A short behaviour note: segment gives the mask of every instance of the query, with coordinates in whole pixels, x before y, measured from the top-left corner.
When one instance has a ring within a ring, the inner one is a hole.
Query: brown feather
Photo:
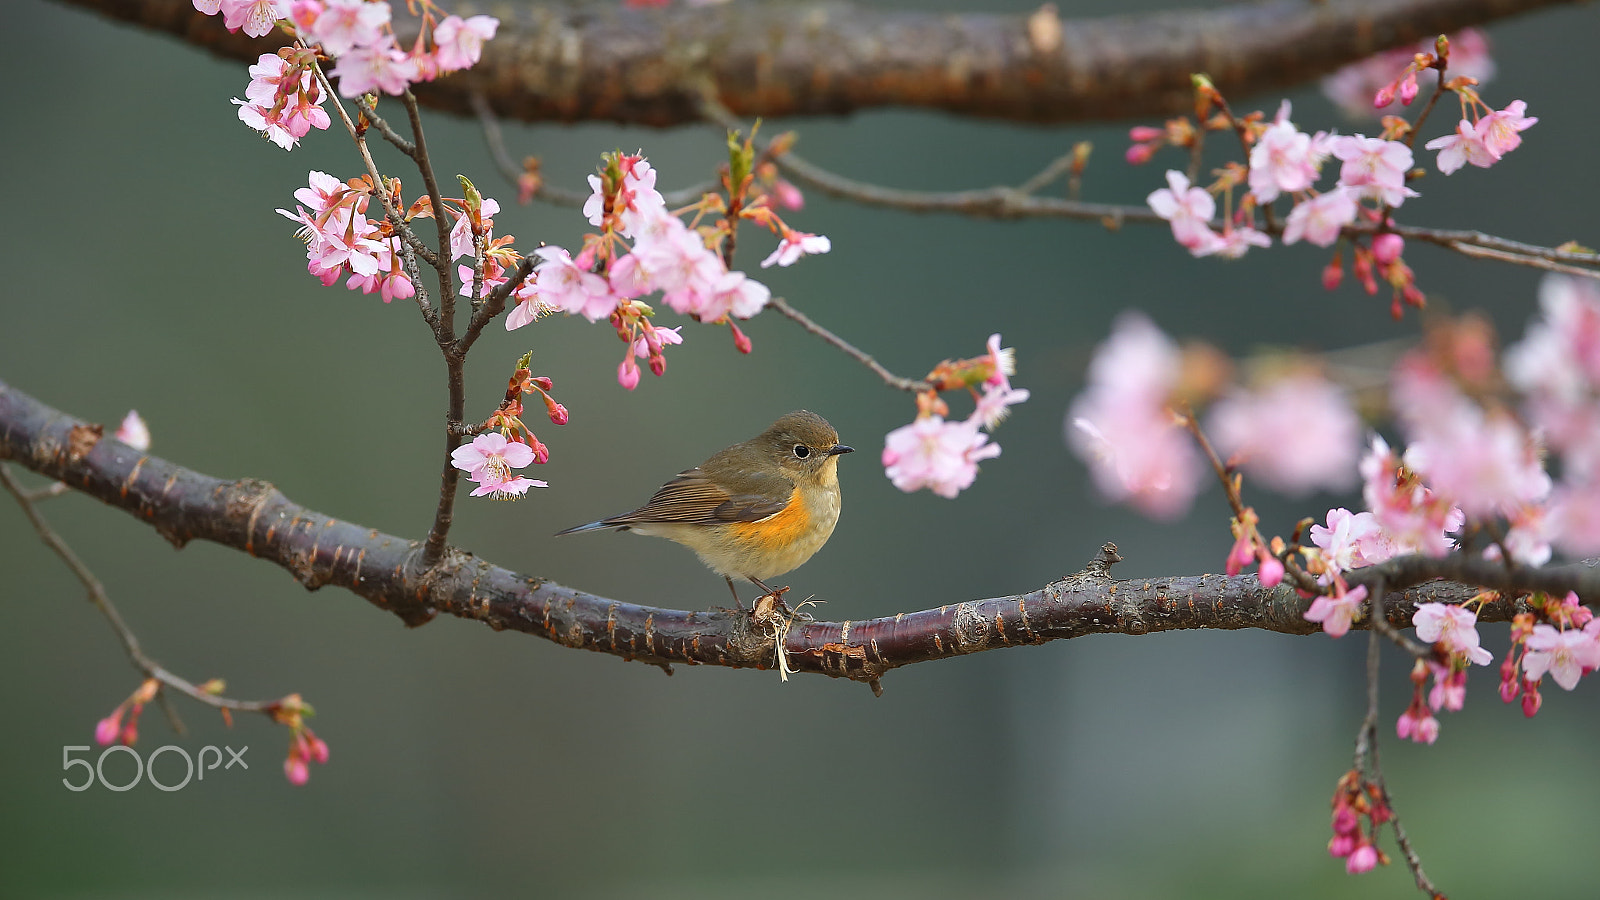
[[[722,488],[708,480],[698,467],[682,473],[664,485],[647,504],[632,512],[602,520],[604,525],[623,526],[644,523],[673,523],[709,525],[758,521],[783,511],[793,490],[790,482],[778,475],[771,476],[772,494],[765,496],[746,494],[731,496]]]

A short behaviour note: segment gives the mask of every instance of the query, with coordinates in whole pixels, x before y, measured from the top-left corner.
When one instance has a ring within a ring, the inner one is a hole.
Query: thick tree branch
[[[420,566],[421,544],[308,510],[261,480],[218,480],[100,437],[101,428],[59,412],[0,381],[0,459],[9,459],[144,520],[178,548],[195,539],[208,540],[277,563],[310,590],[330,584],[343,587],[416,627],[443,613],[541,636],[559,643],[663,666],[675,663],[775,668],[774,634],[784,633],[788,669],[870,682],[898,666],[987,650],[1101,633],[1137,634],[1195,628],[1254,628],[1286,634],[1310,634],[1320,627],[1302,618],[1310,603],[1285,586],[1264,591],[1253,576],[1192,576],[1112,580],[1105,561],[1027,594],[968,601],[871,620],[827,622],[798,619],[780,629],[741,610],[686,611],[620,602],[501,568],[452,547],[431,570]],[[1405,628],[1418,602],[1462,602],[1477,592],[1471,584],[1423,581],[1435,574],[1429,563],[1400,561],[1389,567],[1388,583],[1404,593],[1391,594],[1385,607],[1390,623]],[[1586,600],[1600,600],[1600,571],[1585,565],[1519,572],[1573,588]],[[1479,621],[1505,621],[1526,606],[1509,598],[1483,604]],[[1500,581],[1472,563],[1459,571]],[[1115,561],[1112,547],[1101,558]]]
[[[452,13],[492,12],[504,22],[474,69],[418,88],[422,103],[464,116],[472,113],[472,94],[480,91],[501,116],[527,121],[603,120],[668,127],[699,121],[701,85],[708,81],[723,104],[740,116],[836,115],[889,106],[935,109],[958,114],[1036,123],[1112,119],[1178,113],[1192,108],[1191,72],[1207,72],[1224,94],[1241,96],[1304,82],[1380,50],[1561,2],[1557,0],[1272,0],[1220,8],[1062,21],[1050,7],[1028,15],[867,10],[839,3],[729,4],[707,8],[627,9],[618,3],[577,7],[457,2]],[[195,12],[190,0],[65,0],[118,19],[167,33],[227,57],[251,61],[285,42],[280,34],[257,40],[225,33],[218,20]]]

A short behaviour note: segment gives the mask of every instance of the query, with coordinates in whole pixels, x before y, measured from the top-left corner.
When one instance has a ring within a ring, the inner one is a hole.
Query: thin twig
[[[511,156],[506,146],[499,120],[482,91],[473,91],[469,96],[469,101],[478,120],[493,163],[503,178],[514,186],[519,185],[523,172]],[[580,208],[588,201],[592,193],[573,191],[541,181],[533,197],[557,206]],[[706,193],[715,189],[718,183],[714,180],[708,180],[691,186],[662,194],[668,207],[678,207],[694,202]]]
[[[839,349],[869,368],[891,387],[910,392],[921,392],[931,390],[931,386],[926,381],[911,379],[896,375],[885,368],[871,356],[830,331],[790,305],[782,297],[771,297],[767,305],[798,324],[808,332]]]
[[[277,701],[242,701],[210,693],[165,669],[145,654],[136,636],[120,615],[101,582],[63,539],[46,522],[29,492],[23,489],[13,476],[8,465],[0,463],[0,482],[15,499],[41,539],[63,562],[84,587],[89,599],[108,621],[132,663],[148,677],[195,700],[215,708],[247,712],[265,712],[277,706]],[[182,726],[173,713],[169,714],[180,734]]]

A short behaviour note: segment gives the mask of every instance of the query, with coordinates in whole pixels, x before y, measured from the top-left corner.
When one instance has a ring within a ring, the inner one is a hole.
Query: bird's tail
[[[602,520],[573,527],[557,532],[556,536],[578,533],[608,528],[617,527],[617,526]]]

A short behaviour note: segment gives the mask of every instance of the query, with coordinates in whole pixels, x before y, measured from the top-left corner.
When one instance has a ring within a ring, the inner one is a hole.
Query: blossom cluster
[[[952,498],[975,482],[979,461],[998,456],[1002,450],[987,435],[1007,416],[1010,406],[1028,400],[1029,391],[1011,387],[1009,376],[1015,374],[1015,355],[1013,349],[1000,347],[1000,334],[990,336],[985,354],[975,359],[943,363],[927,378],[932,389],[918,396],[919,415],[913,422],[887,434],[881,461],[893,485],[906,493],[927,487],[941,497]],[[938,395],[938,391],[965,388],[975,396],[975,409],[964,421],[947,420],[948,407]]]
[[[1196,149],[1205,129],[1234,129],[1249,148],[1247,164],[1230,163],[1209,186],[1194,185],[1184,173],[1168,170],[1166,187],[1152,192],[1146,200],[1153,212],[1170,223],[1174,239],[1194,256],[1241,257],[1250,247],[1271,245],[1270,237],[1256,227],[1256,210],[1287,196],[1294,202],[1283,221],[1281,237],[1286,245],[1304,240],[1319,247],[1333,247],[1360,220],[1378,232],[1368,241],[1350,238],[1357,278],[1368,293],[1378,293],[1378,275],[1394,289],[1391,312],[1398,317],[1405,305],[1422,306],[1425,298],[1415,285],[1415,275],[1401,258],[1405,244],[1393,229],[1392,212],[1419,194],[1406,185],[1415,176],[1413,148],[1419,126],[1397,116],[1386,116],[1380,136],[1301,131],[1290,119],[1290,104],[1285,100],[1271,123],[1263,122],[1259,113],[1236,120],[1208,80],[1195,77],[1199,106],[1216,106],[1223,113],[1197,126],[1177,119],[1160,129],[1142,125],[1130,130],[1129,162],[1147,162],[1158,148],[1167,144]],[[1440,37],[1432,50],[1378,64],[1404,68],[1370,95],[1378,108],[1398,100],[1407,105],[1417,96],[1419,71],[1438,70],[1441,90],[1457,94],[1463,112],[1454,132],[1426,143],[1425,148],[1438,151],[1434,164],[1447,176],[1467,164],[1488,168],[1522,143],[1520,133],[1537,122],[1520,99],[1497,111],[1480,100],[1473,75],[1445,76],[1452,58],[1450,40]],[[1336,254],[1322,276],[1324,285],[1332,289],[1343,280],[1343,255]],[[1338,178],[1331,187],[1318,188],[1328,159],[1340,160]],[[1218,194],[1227,200],[1220,232],[1213,228]],[[1461,54],[1480,71],[1487,56],[1469,50]],[[1235,188],[1244,189],[1235,204]]]
[[[265,35],[281,22],[287,22],[305,47],[320,46],[322,54],[337,61],[328,77],[339,79],[339,92],[349,99],[376,91],[399,96],[413,83],[432,80],[444,74],[469,68],[479,62],[484,42],[495,36],[499,21],[483,14],[464,19],[450,14],[436,21],[431,4],[423,4],[422,28],[414,45],[408,49],[400,48],[392,28],[392,8],[388,0],[193,0],[194,8],[208,15],[223,14],[225,27],[257,38]]]
[[[668,308],[707,324],[728,324],[740,351],[750,352],[750,343],[733,320],[751,318],[765,307],[771,295],[769,288],[740,271],[730,269],[719,248],[742,219],[767,226],[780,236],[780,244],[761,264],[789,266],[805,255],[829,252],[831,244],[827,237],[793,230],[773,211],[773,194],[756,190],[754,176],[748,171],[731,173],[726,180],[727,200],[710,194],[685,211],[696,214],[689,223],[669,208],[656,186],[657,172],[641,154],[608,154],[599,173],[588,177],[592,192],[582,209],[588,223],[599,231],[587,234],[577,255],[559,246],[545,246],[534,252],[540,260],[529,283],[516,292],[517,303],[505,320],[508,331],[520,328],[547,312],[558,311],[612,324],[627,347],[617,373],[619,383],[631,390],[639,384],[641,359],[656,376],[665,372],[665,347],[682,343],[681,328],[663,328],[653,324],[654,308],[638,299],[657,291]],[[697,224],[708,213],[722,213],[713,224]],[[485,284],[503,276],[497,271]],[[741,150],[732,154],[739,163]]]
[[[532,487],[548,487],[546,482],[520,476],[514,471],[533,463],[544,464],[551,458],[549,449],[523,420],[523,395],[538,394],[549,418],[555,425],[565,425],[569,420],[568,409],[552,397],[553,381],[546,376],[533,376],[529,368],[532,351],[522,357],[508,383],[505,399],[481,427],[484,431],[467,444],[459,446],[452,452],[452,465],[468,473],[468,480],[478,485],[470,496],[489,496],[495,499],[516,499]]]
[[[329,287],[348,274],[347,288],[379,293],[385,302],[415,296],[415,287],[406,271],[399,237],[386,219],[375,222],[364,216],[374,189],[365,176],[345,183],[326,173],[313,170],[308,173],[309,187],[297,189],[293,195],[300,203],[293,212],[279,208],[278,213],[301,225],[297,233],[307,244],[308,272]],[[398,185],[392,198],[398,202]]]

